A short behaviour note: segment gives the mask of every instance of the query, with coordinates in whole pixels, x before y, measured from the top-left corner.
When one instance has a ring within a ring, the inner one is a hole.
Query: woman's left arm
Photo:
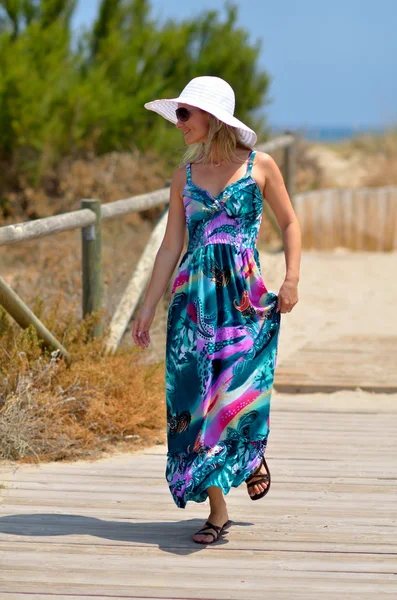
[[[263,196],[273,211],[281,230],[283,239],[286,267],[286,275],[284,281],[279,290],[277,310],[283,313],[291,311],[298,301],[298,286],[300,274],[301,248],[301,230],[281,173],[277,164],[271,156],[265,153],[258,153],[260,162],[265,176],[265,182],[263,190]]]

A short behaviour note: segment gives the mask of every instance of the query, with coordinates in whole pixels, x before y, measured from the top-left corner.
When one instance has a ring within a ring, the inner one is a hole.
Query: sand
[[[330,252],[302,252],[298,303],[290,313],[282,315],[278,357],[280,363],[310,341],[326,341],[343,335],[356,334],[397,336],[397,316],[396,312],[397,298],[397,253],[353,252],[343,249],[338,249]],[[278,293],[285,276],[285,265],[284,252],[274,255],[261,253],[260,258],[263,278],[268,289]]]

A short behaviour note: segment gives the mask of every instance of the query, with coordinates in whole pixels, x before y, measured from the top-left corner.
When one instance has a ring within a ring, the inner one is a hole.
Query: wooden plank
[[[69,583],[67,587],[70,595],[65,595],[65,584],[55,584],[50,586],[57,598],[77,598],[104,599],[121,598],[139,600],[146,600],[150,598],[161,600],[189,599],[196,600],[240,600],[245,597],[254,600],[264,600],[264,587],[273,600],[318,600],[319,596],[323,599],[334,600],[336,594],[342,594],[343,600],[370,600],[386,598],[391,598],[395,588],[393,580],[384,583],[381,575],[374,577],[374,581],[369,581],[354,574],[337,575],[323,579],[321,574],[311,574],[309,581],[299,575],[294,579],[287,573],[285,577],[278,574],[263,578],[264,583],[258,583],[258,576],[245,573],[245,579],[239,580],[246,586],[235,589],[230,581],[225,588],[198,585],[194,593],[190,595],[188,590],[182,589],[175,585],[167,588],[161,585],[161,579],[153,593],[153,586],[145,587],[141,585],[132,583],[128,586],[118,583],[114,585],[92,584],[86,585]],[[48,584],[24,583],[8,583],[6,594],[12,594],[12,600],[17,600],[16,591],[32,594],[41,593],[45,595],[41,600],[48,600]],[[247,585],[252,580],[252,585]]]
[[[355,233],[353,227],[354,220],[353,193],[353,189],[347,189],[342,192],[343,194],[342,199],[344,207],[344,246],[352,250],[354,242],[354,237]]]
[[[197,561],[194,556],[182,555],[174,556],[170,553],[165,553],[162,557],[161,565],[157,565],[155,559],[158,554],[158,547],[153,546],[111,545],[57,545],[55,553],[52,545],[45,544],[36,545],[34,552],[28,547],[16,543],[11,556],[9,551],[0,551],[0,559],[3,572],[8,572],[14,580],[26,581],[26,570],[36,572],[35,580],[44,582],[69,577],[71,582],[82,582],[93,577],[97,583],[125,578],[129,574],[131,561],[139,568],[140,583],[148,585],[156,574],[171,585],[176,576],[172,571],[179,560],[180,571],[187,573],[198,582],[204,568],[207,578],[214,584],[225,583],[230,576],[237,572],[243,575],[247,568],[240,558],[241,548],[229,549],[226,535],[223,543],[213,547]],[[283,572],[288,560],[288,571],[313,572],[332,573],[380,574],[394,575],[396,564],[396,554],[392,553],[316,552],[285,550],[284,560],[280,559],[280,551],[248,549],[253,570],[261,565],[269,573]],[[216,559],[218,570],[211,569],[211,563]],[[179,581],[185,580],[186,587],[190,587],[189,577],[183,578]],[[190,533],[194,533],[194,526],[190,526]]]
[[[320,344],[315,342],[305,346],[276,368],[274,387],[279,391],[286,392],[328,392],[345,389],[353,390],[357,388],[374,392],[393,393],[397,392],[397,370],[396,366],[397,346],[397,337],[391,336],[343,336]]]
[[[397,250],[397,190],[394,186],[389,192],[393,199],[392,206],[392,210],[390,210],[389,215],[390,220],[391,224],[391,241],[389,249],[393,250]]]
[[[310,527],[310,523],[305,523],[303,529],[298,531],[283,530],[270,531],[265,540],[253,540],[253,536],[248,533],[244,537],[234,530],[233,548],[243,551],[267,552],[271,551],[284,552],[290,551],[305,552],[330,552],[367,553],[381,555],[392,554],[394,557],[396,530],[387,533],[383,542],[379,542],[379,533],[366,532],[363,527],[361,532],[345,536],[336,532],[323,535],[317,531],[310,536],[306,530]],[[154,531],[148,530],[146,522],[136,526],[134,521],[134,536],[127,534],[131,529],[131,524],[125,523],[126,531],[124,537],[120,536],[115,540],[104,540],[99,544],[95,544],[91,537],[95,535],[100,537],[103,530],[99,527],[90,534],[80,534],[78,542],[72,542],[76,553],[82,545],[95,546],[99,555],[102,547],[107,545],[139,548],[149,546],[158,547],[159,528]],[[185,535],[180,531],[175,531],[175,526],[162,529],[167,537],[167,542],[162,544],[163,550],[167,548],[192,548],[189,541],[191,533],[200,528],[203,523],[198,521],[186,528]],[[74,533],[62,528],[57,532],[56,530],[47,532],[45,528],[40,535],[41,543],[52,549],[53,552],[58,552],[58,545],[70,545],[68,541]],[[23,543],[26,552],[36,552],[37,542],[25,541],[22,536],[10,531],[14,538],[13,544]],[[130,538],[137,536],[139,531],[144,542]],[[28,528],[26,535],[34,535],[34,529]],[[63,541],[59,543],[53,540],[61,536]],[[10,543],[6,544],[6,551],[10,550]],[[318,524],[314,522],[314,527],[318,531]],[[232,549],[228,544],[228,550]]]

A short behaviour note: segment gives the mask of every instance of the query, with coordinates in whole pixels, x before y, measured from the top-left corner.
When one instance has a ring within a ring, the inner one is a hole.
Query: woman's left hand
[[[290,312],[297,303],[298,301],[298,283],[292,280],[285,279],[279,290],[278,297],[277,312],[286,313]]]

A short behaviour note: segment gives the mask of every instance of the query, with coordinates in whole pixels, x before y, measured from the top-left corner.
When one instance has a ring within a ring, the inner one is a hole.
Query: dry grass
[[[397,129],[391,128],[380,134],[371,133],[358,135],[332,145],[332,146],[344,156],[348,156],[353,151],[358,151],[363,154],[372,155],[372,156],[382,154],[389,158],[395,158],[397,151]]]
[[[368,136],[355,140],[354,144],[361,155],[366,156],[366,165],[367,175],[363,185],[372,186],[397,185],[397,130],[391,130],[380,136]]]
[[[324,183],[325,173],[316,159],[309,151],[312,147],[311,143],[302,137],[297,137],[296,146],[296,172],[295,189],[296,193],[299,193],[324,187]]]
[[[397,130],[390,130],[380,135],[370,134],[358,136],[348,140],[328,144],[308,141],[298,136],[296,152],[297,163],[295,188],[297,193],[313,190],[333,187],[342,188],[377,187],[397,184]]]
[[[92,341],[88,333],[97,316],[81,321],[81,231],[74,231],[10,246],[0,256],[1,273],[4,278],[67,349],[74,360],[70,368],[41,346],[33,329],[22,330],[3,313],[0,328],[0,455],[2,459],[27,461],[87,458],[120,448],[135,448],[165,440],[164,364],[153,351],[145,354],[135,346],[127,331],[121,347],[114,356],[105,356],[104,343],[110,318],[150,235],[155,220],[163,207],[157,208],[102,223],[102,232],[104,297],[102,317],[105,328],[102,338]],[[100,158],[61,164],[58,185],[62,188],[67,185],[67,193],[57,197],[55,186],[51,196],[44,189],[33,190],[25,189],[21,194],[31,200],[25,205],[43,216],[77,208],[81,197],[97,197],[109,201],[162,187],[164,182],[159,173],[159,163],[151,164],[151,158],[112,155]],[[24,221],[28,212],[20,210],[17,218],[9,217],[8,222]],[[162,304],[158,310],[161,320],[164,312]]]
[[[164,187],[169,175],[169,167],[166,161],[157,155],[149,152],[144,154],[136,151],[129,153],[108,153],[101,156],[88,156],[79,158],[67,157],[61,160],[56,167],[47,170],[38,186],[33,189],[22,176],[4,177],[0,190],[0,221],[4,224],[25,220],[40,218],[79,209],[81,198],[100,198],[102,202],[109,202],[117,199],[129,197]],[[134,217],[136,223],[141,222],[142,216],[146,218],[157,214],[156,209],[152,209]],[[7,173],[5,165],[0,165],[0,169]]]
[[[364,187],[378,187],[397,184],[397,129],[390,129],[381,134],[364,134],[329,146],[343,159],[360,163],[364,171],[361,184]]]
[[[164,367],[162,362],[145,365],[141,359],[141,351],[136,348],[119,350],[114,356],[105,356],[104,337],[92,340],[88,334],[99,313],[78,323],[70,313],[59,321],[59,307],[54,305],[43,320],[66,345],[72,357],[70,368],[55,353],[43,348],[32,326],[23,331],[10,322],[3,310],[0,321],[0,458],[25,462],[85,458],[96,456],[115,447],[135,448],[143,445],[164,441],[164,426],[165,406],[163,394]],[[36,305],[34,311],[40,315],[40,308]]]

